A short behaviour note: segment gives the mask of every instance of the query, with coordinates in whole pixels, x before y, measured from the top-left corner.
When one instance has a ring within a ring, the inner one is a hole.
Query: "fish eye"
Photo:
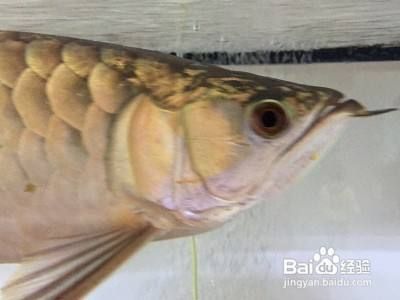
[[[289,124],[289,119],[287,114],[285,110],[279,102],[274,100],[265,100],[265,101],[258,103],[252,108],[251,115],[251,124],[254,131],[259,135],[265,138],[274,138],[278,136],[288,128]]]

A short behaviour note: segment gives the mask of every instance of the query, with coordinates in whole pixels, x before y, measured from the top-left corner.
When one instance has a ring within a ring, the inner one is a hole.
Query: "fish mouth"
[[[316,110],[314,120],[305,129],[292,144],[283,151],[279,157],[281,158],[291,152],[299,148],[306,143],[310,142],[317,134],[325,130],[327,135],[331,131],[336,135],[336,130],[330,130],[330,128],[340,127],[344,121],[350,117],[365,117],[374,116],[387,113],[398,110],[397,108],[391,108],[375,110],[369,110],[357,100],[351,99],[336,98],[335,100],[331,99]]]
[[[299,140],[303,138],[308,135],[317,128],[325,126],[332,123],[337,123],[337,121],[351,117],[365,117],[374,116],[387,113],[398,110],[397,108],[388,108],[376,110],[369,110],[362,104],[356,100],[352,99],[346,99],[340,98],[333,101],[331,100],[323,105],[316,114],[316,116],[314,120],[299,138]]]
[[[338,101],[334,103],[330,103],[324,108],[331,106],[333,106],[333,110],[332,108],[327,114],[338,113],[344,113],[354,117],[364,117],[373,116],[390,112],[398,110],[397,108],[391,108],[376,110],[367,110],[361,103],[356,100],[352,99],[342,101]]]

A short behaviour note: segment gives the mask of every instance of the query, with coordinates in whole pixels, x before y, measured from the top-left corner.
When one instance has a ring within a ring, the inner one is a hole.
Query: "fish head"
[[[346,121],[355,116],[361,117],[383,113],[391,110],[368,111],[356,100],[346,100],[341,92],[329,88],[309,86],[263,77],[256,78],[252,76],[251,79],[245,77],[245,81],[250,81],[255,92],[239,98],[224,96],[209,97],[204,101],[199,101],[186,105],[183,111],[183,125],[189,163],[193,172],[198,178],[197,182],[186,182],[187,191],[194,190],[198,191],[190,199],[189,207],[192,212],[207,209],[208,216],[224,219],[256,202],[259,198],[268,198],[287,186],[305,170],[319,159],[321,153],[333,144]],[[200,187],[194,188],[195,184],[203,187],[204,193],[199,193]],[[229,89],[235,90],[236,82]],[[195,200],[197,194],[199,201]],[[234,82],[232,78],[228,80]]]
[[[321,153],[331,145],[347,120],[354,116],[368,116],[386,112],[391,110],[368,111],[356,100],[346,100],[341,92],[329,88],[310,86],[247,73],[226,70],[209,66],[204,69],[181,69],[174,73],[164,65],[157,65],[151,78],[165,78],[161,80],[144,80],[151,83],[145,88],[152,96],[153,101],[135,100],[130,118],[129,141],[130,164],[134,177],[132,190],[140,197],[178,214],[184,220],[200,220],[221,223],[263,198],[270,198],[289,184],[318,159]],[[143,72],[151,72],[147,64]]]

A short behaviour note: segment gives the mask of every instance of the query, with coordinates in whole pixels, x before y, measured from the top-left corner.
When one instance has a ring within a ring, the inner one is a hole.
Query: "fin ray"
[[[127,259],[142,246],[157,236],[159,230],[147,224],[142,228],[134,230],[122,229],[84,237],[80,235],[74,237],[49,241],[45,246],[30,255],[6,286],[2,289],[4,300],[41,299],[76,299],[86,294],[115,270]]]

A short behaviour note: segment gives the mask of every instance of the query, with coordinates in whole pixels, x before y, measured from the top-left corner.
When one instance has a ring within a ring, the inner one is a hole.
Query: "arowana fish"
[[[327,147],[349,117],[369,116],[387,112],[393,109],[369,111],[355,100],[345,100],[342,93],[328,88],[309,86],[197,63],[157,52],[77,39],[16,32],[0,32],[0,263],[21,263],[20,268],[2,290],[4,299],[76,299],[85,295],[134,253],[150,241],[197,234],[217,227],[256,202],[260,197],[269,198],[288,184],[313,161],[315,155]]]

